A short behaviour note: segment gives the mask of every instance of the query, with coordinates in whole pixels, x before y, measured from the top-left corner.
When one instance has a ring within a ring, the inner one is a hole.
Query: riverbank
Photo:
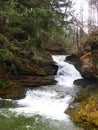
[[[62,55],[64,56],[58,55],[60,56],[53,56],[53,59],[58,66],[58,70],[56,75],[55,78],[56,82],[57,80],[57,84],[53,85],[48,85],[42,86],[35,88],[36,87],[27,89],[25,96],[25,98],[19,99],[17,100],[1,99],[0,108],[1,106],[0,113],[0,128],[5,130],[9,129],[11,130],[15,129],[22,130],[22,129],[26,130],[28,126],[29,129],[30,127],[30,130],[34,129],[35,130],[41,130],[45,129],[50,130],[81,130],[81,128],[76,127],[70,119],[68,115],[64,113],[72,100],[73,96],[75,96],[75,94],[77,90],[74,88],[73,81],[81,77],[80,73],[76,70],[74,66],[70,64],[65,62],[65,60],[66,56]]]
[[[74,102],[70,107],[68,110],[68,114],[72,117],[73,121],[80,126],[84,127],[87,130],[97,130],[98,128],[98,31],[94,31],[87,37],[85,42],[84,43],[80,43],[79,51],[78,54],[74,54],[68,57],[67,60],[69,62],[75,65],[75,66],[80,72],[83,78],[83,79],[75,81],[73,82],[77,85],[80,86],[80,90],[77,94],[77,96],[74,101]]]
[[[86,130],[97,130],[98,128],[98,81],[94,81],[96,82],[88,82],[87,85],[85,81],[85,85],[85,87],[83,82],[81,82],[82,87],[81,87],[79,92],[78,92],[76,97],[74,101],[67,111],[68,113],[71,117],[73,121],[76,125],[81,126]],[[78,84],[79,86],[79,82],[78,80]]]
[[[24,93],[24,91],[20,89],[22,88],[29,87],[33,87],[50,84],[54,84],[55,83],[53,75],[54,76],[55,75],[58,68],[57,67],[54,63],[51,56],[53,54],[61,53],[65,53],[65,46],[66,40],[65,35],[65,31],[63,31],[63,25],[60,29],[58,23],[54,22],[56,17],[54,17],[54,14],[58,16],[58,13],[56,12],[51,8],[52,9],[51,11],[47,9],[46,8],[47,3],[33,2],[32,1],[26,2],[16,1],[18,2],[1,1],[0,4],[0,58],[0,97],[3,98],[22,98],[20,92]],[[58,18],[59,18],[60,22],[61,17],[61,13]],[[55,28],[54,26],[55,23]]]

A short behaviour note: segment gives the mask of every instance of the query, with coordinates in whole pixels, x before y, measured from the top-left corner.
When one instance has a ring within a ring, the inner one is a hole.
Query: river
[[[41,86],[40,88],[30,89],[27,90],[26,95],[24,99],[17,100],[5,99],[0,99],[0,100],[4,100],[10,104],[9,107],[4,107],[0,109],[0,130],[80,130],[80,128],[77,128],[72,122],[70,118],[66,113],[66,110],[72,101],[73,101],[77,91],[79,90],[79,87],[74,85],[73,82],[75,80],[81,78],[81,76],[79,72],[77,71],[73,65],[66,62],[65,63],[66,56],[62,55],[63,56],[53,56],[52,55],[53,59],[58,66],[58,70],[56,76],[54,77],[57,82],[57,84],[55,85],[51,85]]]

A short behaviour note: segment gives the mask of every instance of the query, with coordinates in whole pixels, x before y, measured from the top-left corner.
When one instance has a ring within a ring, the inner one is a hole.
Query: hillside
[[[84,45],[81,45],[81,49],[79,56],[80,54],[80,60],[78,57],[78,65],[76,64],[75,64],[76,66],[79,70],[84,79],[78,80],[74,82],[77,85],[81,86],[81,88],[79,92],[78,92],[73,104],[72,105],[68,110],[69,115],[71,116],[74,122],[80,126],[81,126],[86,130],[97,130],[98,128],[98,31],[93,31],[88,37]],[[82,64],[79,65],[79,63],[80,63]]]
[[[1,0],[0,3],[0,96],[3,97],[11,98],[15,98],[20,97],[18,93],[22,91],[21,88],[22,86],[27,87],[31,87],[54,83],[53,75],[55,75],[57,68],[56,64],[55,66],[54,64],[51,55],[54,54],[59,54],[57,53],[63,54],[65,53],[64,44],[65,44],[64,37],[65,34],[63,28],[65,24],[65,22],[63,25],[64,20],[60,17],[64,15],[63,13],[59,13],[59,7],[54,6],[53,4],[51,8],[49,8],[50,4],[49,2],[44,2],[29,1],[29,2],[22,0],[21,2],[20,0],[16,1],[9,0],[3,1]],[[68,8],[71,5],[67,5]],[[9,95],[11,91],[12,95]],[[58,8],[58,10],[55,9]]]

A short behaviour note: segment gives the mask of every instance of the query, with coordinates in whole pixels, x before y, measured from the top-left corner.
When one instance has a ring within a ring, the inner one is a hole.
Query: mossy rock
[[[69,108],[67,112],[68,112],[68,113],[76,124],[85,128],[85,130],[97,130],[98,128],[98,89],[97,87],[93,88],[94,86],[90,88],[91,89],[86,88],[79,92],[79,94],[77,96],[76,100],[75,100],[73,105]]]
[[[29,62],[22,61],[21,64],[22,65],[17,67],[18,72],[17,70],[18,74],[23,75],[46,75],[45,70],[42,68],[43,67],[35,63],[31,62],[27,63]]]
[[[0,89],[0,97],[4,99],[20,99],[25,97],[26,91],[24,87],[16,86],[11,86],[9,87]]]
[[[88,130],[97,130],[98,128],[98,94],[95,94],[90,97],[86,99],[84,99],[86,100],[82,102],[81,105],[76,108],[71,114],[71,115],[75,122],[81,125],[87,129]]]

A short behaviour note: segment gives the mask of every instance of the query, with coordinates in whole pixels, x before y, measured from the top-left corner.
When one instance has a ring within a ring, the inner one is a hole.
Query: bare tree
[[[96,29],[97,27],[98,29],[98,0],[88,0],[89,6],[89,10],[88,15],[89,13],[88,24],[88,28],[89,32],[90,32]]]

